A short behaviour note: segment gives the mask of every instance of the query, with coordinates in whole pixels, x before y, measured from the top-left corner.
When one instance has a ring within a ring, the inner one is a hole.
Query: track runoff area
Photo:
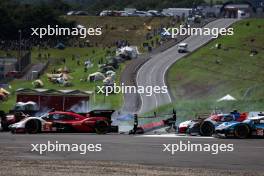
[[[197,136],[192,136],[176,134],[176,131],[168,131],[173,123],[175,125],[176,114],[175,110],[172,114],[167,114],[168,118],[157,122],[145,123],[145,125],[138,125],[139,117],[134,119],[136,123],[130,134],[110,133],[103,135],[82,133],[60,133],[24,134],[15,135],[7,132],[0,133],[0,152],[4,154],[0,156],[3,159],[18,159],[41,160],[77,160],[98,161],[121,162],[136,164],[154,165],[158,165],[176,167],[199,168],[233,170],[254,170],[263,171],[263,157],[259,154],[264,152],[263,139],[223,139],[211,137]],[[152,116],[144,118],[159,118]],[[200,161],[206,161],[206,166]],[[144,130],[142,135],[141,130]]]

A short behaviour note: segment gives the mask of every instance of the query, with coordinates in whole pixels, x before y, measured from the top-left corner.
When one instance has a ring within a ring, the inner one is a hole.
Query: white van
[[[186,43],[182,43],[178,44],[178,52],[180,53],[184,53],[188,52],[188,44]]]

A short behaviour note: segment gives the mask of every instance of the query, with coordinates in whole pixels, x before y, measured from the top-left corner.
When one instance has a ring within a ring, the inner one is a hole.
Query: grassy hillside
[[[105,56],[106,58],[106,50],[93,48],[67,48],[64,50],[53,49],[37,51],[35,48],[32,53],[32,57],[34,58],[34,62],[43,62],[47,61],[44,58],[40,59],[37,57],[38,53],[42,53],[42,55],[50,53],[52,58],[50,65],[44,74],[40,78],[44,83],[44,88],[51,89],[69,89],[74,90],[72,89],[84,90],[95,91],[96,85],[102,85],[102,81],[100,81],[93,83],[88,82],[84,81],[80,81],[80,79],[87,79],[88,75],[98,70],[98,64],[99,60],[103,59],[104,63],[106,61]],[[65,87],[49,82],[47,78],[46,73],[51,73],[55,69],[62,68],[65,66],[72,72],[69,75],[74,79],[70,80],[74,85],[70,87]],[[12,88],[7,90],[11,92],[11,95],[7,101],[2,103],[0,109],[7,111],[14,106],[14,102],[16,101],[15,91],[19,88],[33,88],[32,81],[19,80],[15,80],[9,83]],[[96,95],[95,100],[92,104],[97,106],[117,108],[121,106],[123,100],[121,93],[116,95],[111,95],[105,98],[103,95]],[[84,60],[91,59],[94,65],[92,68],[88,69],[88,71],[84,73]],[[117,77],[116,79],[118,85],[119,83],[119,79],[120,73],[124,65],[123,63],[117,71]],[[80,56],[80,61],[81,65],[77,65],[77,59],[72,60],[72,55]],[[61,58],[66,58],[66,63],[64,64],[61,60]],[[94,54],[92,53],[94,49]],[[91,100],[94,101],[94,99]]]
[[[204,0],[187,0],[189,1],[183,0],[135,0],[93,0],[93,2],[91,3],[85,3],[80,7],[79,3],[75,4],[77,7],[81,8],[86,9],[89,13],[94,14],[95,14],[102,11],[103,10],[109,9],[114,10],[122,10],[125,8],[135,8],[139,10],[144,10],[155,9],[160,10],[165,8],[176,7],[192,7],[194,3],[199,4],[204,2]]]
[[[154,29],[158,29],[162,26],[169,26],[173,25],[173,19],[169,17],[154,17],[156,18],[150,17],[113,17],[83,16],[65,16],[66,20],[76,21],[76,23],[85,26],[86,28],[93,27],[93,28],[100,27],[102,28],[102,36],[88,36],[85,40],[89,39],[93,45],[98,44],[98,46],[110,46],[114,44],[118,40],[127,40],[131,45],[135,45],[140,46],[144,41],[145,43],[147,33],[153,32]],[[146,26],[151,26],[151,31],[148,30]]]
[[[235,32],[234,36],[222,37],[210,43],[187,57],[182,59],[176,63],[169,69],[167,79],[170,89],[175,100],[175,103],[160,108],[160,110],[166,110],[173,106],[177,108],[186,116],[192,116],[196,113],[207,112],[216,107],[222,108],[228,111],[234,108],[244,111],[264,110],[264,69],[264,19],[250,19],[238,22],[233,26]],[[217,103],[216,100],[226,95],[227,93],[235,97],[239,101]],[[256,50],[258,54],[251,56],[251,50]],[[222,48],[218,49],[214,46],[217,44],[221,44]]]
[[[80,81],[80,79],[86,79],[88,75],[98,70],[98,62],[106,62],[106,57],[109,56],[108,51],[114,51],[115,40],[128,40],[130,44],[136,45],[141,47],[143,42],[149,42],[156,39],[154,38],[146,41],[145,36],[149,31],[147,29],[144,24],[152,26],[152,30],[161,26],[162,25],[166,25],[172,23],[171,18],[144,18],[124,17],[120,18],[116,17],[100,17],[78,16],[67,16],[66,19],[77,21],[77,24],[81,24],[88,28],[100,25],[104,28],[103,32],[103,36],[96,38],[89,38],[92,44],[98,43],[98,47],[86,47],[82,48],[76,47],[66,47],[66,49],[62,50],[52,48],[42,49],[33,48],[32,53],[32,63],[47,62],[44,56],[50,54],[51,62],[44,74],[40,78],[44,83],[44,88],[51,89],[74,89],[94,91],[96,86],[102,84],[102,80],[95,83],[85,82]],[[50,73],[55,69],[62,68],[65,66],[71,70],[70,76],[74,77],[71,81],[74,85],[71,87],[63,87],[48,81],[46,73]],[[7,102],[0,103],[0,110],[4,110],[7,111],[14,106],[16,100],[15,91],[19,88],[33,88],[32,81],[19,80],[15,80],[11,82],[10,81],[11,89],[7,89],[12,93]],[[108,107],[117,109],[121,107],[123,100],[122,94],[118,94],[116,95],[111,95],[105,98],[103,95],[96,95],[95,100],[92,104],[97,107]],[[91,68],[86,72],[84,72],[84,61],[90,58],[94,65],[95,66]],[[116,83],[119,84],[120,74],[126,63],[123,63],[117,71]],[[5,56],[8,52],[8,54],[16,56],[18,52],[14,51],[0,51],[0,55]],[[81,65],[77,65],[77,60],[72,60],[73,55],[80,60]],[[61,58],[65,58],[66,62],[64,65]],[[41,54],[41,58],[38,56]]]

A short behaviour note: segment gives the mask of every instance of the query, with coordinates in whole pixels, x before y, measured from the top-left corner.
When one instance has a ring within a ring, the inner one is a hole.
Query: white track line
[[[189,136],[185,135],[169,134],[163,134],[157,135],[159,134],[155,134],[151,135],[145,135],[135,136],[138,137],[149,137],[154,138],[152,137],[156,138],[154,137],[159,138],[187,138],[202,139],[215,139],[214,137],[210,137],[198,136]]]

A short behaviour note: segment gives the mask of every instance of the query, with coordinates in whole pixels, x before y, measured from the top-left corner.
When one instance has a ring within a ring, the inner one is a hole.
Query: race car
[[[193,134],[196,130],[198,134],[199,130],[199,127],[203,120],[205,120],[205,118],[196,118],[198,119],[183,121],[185,122],[180,123],[178,127],[178,133],[179,133],[185,134],[183,133]]]
[[[178,133],[186,133],[192,135],[211,136],[213,135],[215,131],[215,127],[219,125],[224,122],[232,121],[236,121],[241,122],[248,118],[248,113],[246,112],[240,113],[236,110],[234,110],[234,111],[228,114],[218,113],[220,114],[212,114],[210,117],[206,118],[199,118],[194,120],[190,120],[180,123],[178,127]]]
[[[172,115],[172,116],[163,120],[156,122],[152,122],[144,124],[139,126],[138,123],[138,116],[136,113],[134,116],[134,125],[133,129],[129,131],[129,134],[143,134],[149,132],[166,127],[169,127],[165,130],[168,132],[171,131],[175,131],[176,127],[176,122],[177,118],[176,111],[173,109]],[[144,117],[142,118],[157,118],[157,116],[155,114],[154,116]]]
[[[245,120],[242,122],[233,121],[229,122],[225,122],[220,125],[216,127],[215,132],[216,132],[216,136],[221,137],[219,136],[228,137],[234,137],[242,139],[252,136],[264,137],[264,114],[262,113],[255,117],[250,117],[250,118]]]
[[[23,113],[24,112],[16,112],[13,114],[5,114],[3,111],[0,116],[1,118],[1,131],[9,131],[9,126],[12,124],[16,123],[25,118],[29,116],[28,115]]]
[[[111,126],[112,121],[111,120],[111,116],[115,110],[95,110],[88,113],[77,113],[70,111],[56,111],[50,112],[42,116],[38,117],[28,117],[16,123],[9,126],[12,133],[30,133],[53,132],[70,132],[89,133],[93,133],[104,134],[110,132],[118,132],[118,126]]]
[[[4,131],[8,131],[9,129],[9,125],[16,123],[27,117],[32,116],[34,116],[39,110],[38,105],[34,102],[30,101],[28,102],[17,102],[12,110],[10,110],[7,114],[2,111],[1,113],[0,111],[1,125],[1,130]]]

